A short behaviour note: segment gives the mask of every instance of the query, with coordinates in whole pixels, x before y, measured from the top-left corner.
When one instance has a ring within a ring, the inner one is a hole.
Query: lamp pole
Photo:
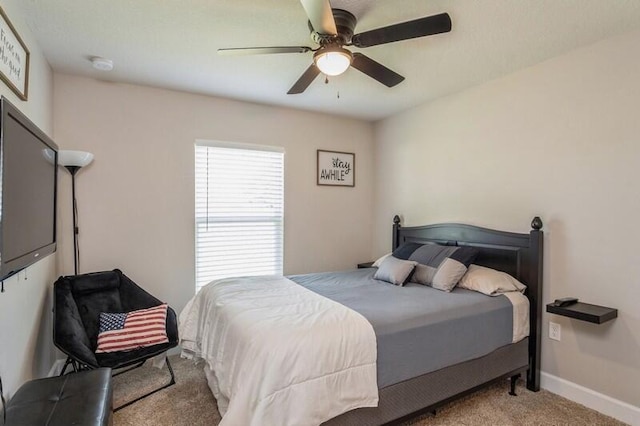
[[[57,164],[66,168],[71,175],[72,181],[72,204],[73,226],[73,241],[74,263],[74,275],[78,275],[78,269],[80,259],[78,237],[78,227],[77,223],[78,215],[75,187],[75,176],[81,168],[91,163],[94,157],[92,153],[82,151],[68,150],[59,150],[57,158]]]
[[[74,275],[78,275],[78,259],[79,255],[78,250],[78,238],[77,215],[77,205],[75,193],[75,176],[77,172],[80,168],[79,166],[64,166],[70,172],[72,181],[72,204],[73,226],[73,236],[74,258]]]

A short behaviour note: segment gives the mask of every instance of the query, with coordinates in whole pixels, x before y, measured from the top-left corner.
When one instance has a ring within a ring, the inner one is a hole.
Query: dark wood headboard
[[[393,233],[393,251],[405,242],[436,243],[445,245],[470,246],[479,249],[479,254],[474,263],[509,273],[527,286],[526,295],[530,302],[529,368],[527,375],[527,388],[537,392],[540,387],[540,363],[542,294],[543,242],[542,220],[536,216],[531,223],[532,230],[527,234],[522,234],[489,229],[463,224],[449,223],[412,227],[402,227],[397,214],[394,218]]]

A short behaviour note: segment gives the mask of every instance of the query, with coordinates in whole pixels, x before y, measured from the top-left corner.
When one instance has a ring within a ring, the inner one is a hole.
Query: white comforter
[[[378,406],[378,392],[376,378],[376,338],[371,324],[359,313],[302,287],[283,277],[265,276],[225,279],[212,282],[201,290],[186,306],[179,316],[180,337],[184,355],[203,358],[210,370],[210,385],[217,400],[222,419],[221,425],[317,425],[353,408]]]

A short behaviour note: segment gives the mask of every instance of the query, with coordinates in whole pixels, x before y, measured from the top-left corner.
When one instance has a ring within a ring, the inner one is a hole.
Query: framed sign
[[[340,186],[344,186],[355,187],[355,154],[351,153],[321,150],[317,150],[317,185]]]
[[[26,101],[28,97],[29,63],[29,51],[13,26],[2,8],[0,8],[0,77],[9,88],[22,100]]]

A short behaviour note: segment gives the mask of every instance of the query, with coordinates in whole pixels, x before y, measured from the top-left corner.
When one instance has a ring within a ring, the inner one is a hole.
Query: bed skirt
[[[347,412],[324,423],[325,426],[342,426],[381,425],[403,417],[435,406],[499,378],[526,371],[528,367],[528,337],[519,342],[502,347],[487,355],[479,358],[441,369],[403,382],[388,386],[379,390],[379,405],[375,408],[360,408]],[[505,384],[505,393],[507,388]]]

